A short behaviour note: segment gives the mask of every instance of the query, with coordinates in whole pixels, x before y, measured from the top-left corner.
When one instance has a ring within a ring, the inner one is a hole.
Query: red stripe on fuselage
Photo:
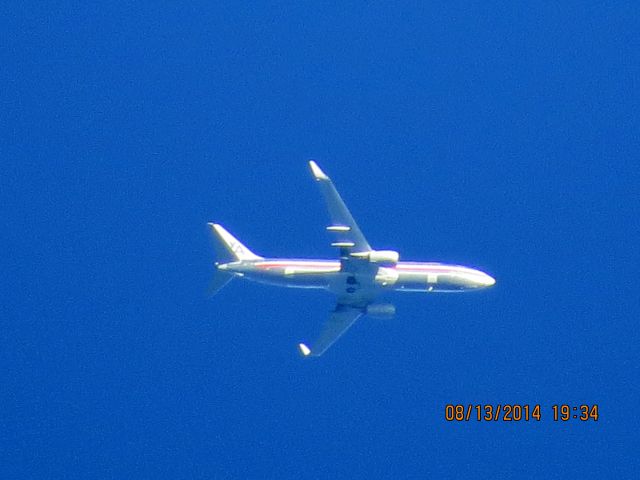
[[[412,272],[427,273],[431,272],[436,273],[452,272],[467,273],[475,273],[474,269],[467,267],[455,265],[450,265],[435,263],[407,263],[398,263],[395,267],[386,267],[389,268],[394,268],[400,271],[407,272]],[[284,260],[278,261],[258,262],[254,265],[259,269],[278,268],[283,268],[294,267],[316,269],[335,269],[340,267],[340,263],[335,261],[315,261],[311,260],[307,261],[303,260],[296,261]]]
[[[320,261],[272,261],[270,262],[259,262],[254,265],[258,268],[285,268],[290,267],[313,268],[321,268],[325,269],[330,268],[340,268],[340,262],[328,261],[324,262]]]

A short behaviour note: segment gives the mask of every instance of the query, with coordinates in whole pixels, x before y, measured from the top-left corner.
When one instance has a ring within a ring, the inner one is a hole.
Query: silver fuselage
[[[326,289],[338,295],[355,292],[361,288],[367,290],[386,290],[424,292],[459,292],[492,286],[496,282],[493,278],[482,271],[468,267],[431,262],[399,262],[392,266],[371,266],[375,271],[365,273],[341,271],[340,261],[306,259],[261,259],[254,261],[246,261],[234,262],[218,265],[217,269],[233,273],[252,281],[285,287]]]
[[[325,228],[331,237],[331,246],[337,249],[337,259],[333,260],[265,258],[254,253],[218,223],[210,223],[217,255],[218,263],[208,291],[214,295],[235,276],[262,283],[287,287],[325,289],[336,295],[336,303],[314,344],[298,343],[299,351],[305,357],[320,356],[362,316],[387,319],[395,315],[395,305],[388,303],[377,303],[377,297],[386,291],[441,292],[461,292],[481,289],[495,285],[495,279],[480,270],[467,267],[433,262],[400,262],[400,253],[394,250],[377,250],[371,247],[330,179],[313,160],[308,164],[313,177],[319,187],[329,213],[330,224]]]

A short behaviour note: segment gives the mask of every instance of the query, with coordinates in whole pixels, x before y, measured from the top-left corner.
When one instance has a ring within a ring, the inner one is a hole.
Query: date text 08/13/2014
[[[445,420],[450,422],[475,421],[511,422],[526,421],[540,421],[544,418],[550,418],[554,421],[568,422],[572,420],[581,422],[598,421],[599,415],[599,406],[595,404],[582,404],[578,405],[564,404],[555,404],[546,410],[539,404],[446,404],[445,409]]]

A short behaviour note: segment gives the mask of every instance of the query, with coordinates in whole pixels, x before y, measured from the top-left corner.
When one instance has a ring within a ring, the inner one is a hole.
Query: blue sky
[[[382,3],[246,5],[216,2],[108,4],[22,2],[0,6],[2,27],[0,211],[4,220],[0,352],[0,477],[5,478],[219,478],[356,477],[533,478],[632,478],[638,473],[639,252],[639,8],[632,2],[515,5],[511,2]],[[212,300],[204,296],[214,259],[205,222],[218,221],[262,256],[331,257],[324,208],[305,164],[312,157],[330,174],[372,246],[399,250],[403,259],[455,262],[482,268],[498,280],[493,289],[468,295],[395,295],[398,316],[392,321],[362,320],[320,361],[301,360],[294,345],[316,333],[334,304],[331,295],[233,282]],[[445,404],[541,404],[541,422],[445,422]],[[599,404],[599,422],[553,422],[551,404]]]

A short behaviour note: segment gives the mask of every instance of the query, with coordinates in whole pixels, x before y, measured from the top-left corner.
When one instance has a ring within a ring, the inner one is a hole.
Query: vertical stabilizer
[[[255,254],[244,245],[219,224],[207,223],[212,231],[217,258],[217,263],[224,263],[247,260],[259,260],[263,258]]]

